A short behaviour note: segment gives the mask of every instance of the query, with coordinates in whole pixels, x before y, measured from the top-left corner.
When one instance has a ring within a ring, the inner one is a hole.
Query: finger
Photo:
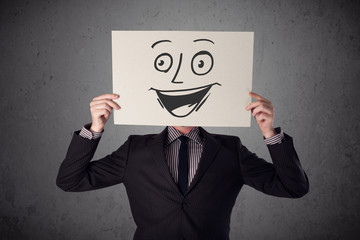
[[[254,116],[258,113],[263,112],[271,115],[273,114],[273,110],[269,107],[271,106],[265,105],[261,105],[253,109],[252,110],[252,115]]]
[[[93,100],[108,99],[115,99],[119,97],[119,95],[117,94],[105,94],[101,95],[97,97],[93,98]]]
[[[265,104],[267,103],[262,100],[258,100],[258,101],[253,102],[247,105],[245,109],[248,110],[252,109],[260,105]]]
[[[258,100],[263,100],[269,102],[269,100],[253,92],[249,92],[249,95],[253,98],[257,99]]]
[[[110,111],[106,109],[96,109],[93,111],[94,117],[98,117],[96,118],[103,116],[110,116],[110,115],[112,111]]]
[[[105,99],[100,99],[102,100],[97,100],[90,102],[90,107],[91,107],[98,104],[105,103],[106,103],[111,106],[111,107],[116,109],[120,109],[120,106],[115,102],[111,100]]]
[[[262,112],[258,113],[255,117],[255,118],[257,122],[261,122],[262,123],[266,121],[270,121],[272,120],[272,116],[266,113]]]
[[[93,105],[91,108],[91,110],[106,109],[111,112],[112,112],[112,107],[105,103],[100,103],[102,104]]]
[[[104,118],[107,120],[108,120],[111,114],[111,112],[106,111],[104,114]]]

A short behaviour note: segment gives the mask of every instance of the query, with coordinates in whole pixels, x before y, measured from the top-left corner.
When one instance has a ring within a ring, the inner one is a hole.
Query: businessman
[[[280,197],[299,198],[309,191],[308,177],[302,168],[292,142],[292,138],[279,128],[273,129],[274,112],[272,103],[260,95],[250,92],[250,96],[256,99],[245,108],[251,112],[261,130],[273,163],[269,163],[248,150],[237,137],[209,133],[200,127],[178,126],[168,126],[160,134],[132,135],[114,152],[96,161],[91,161],[101,137],[105,125],[114,109],[119,111],[120,107],[114,100],[120,96],[113,94],[105,94],[94,98],[90,104],[92,122],[74,133],[65,158],[60,167],[56,184],[65,191],[84,191],[97,189],[121,183],[125,185],[135,223],[137,228],[133,239],[214,239],[218,240],[229,239],[231,212],[241,188],[246,184],[266,194]]]

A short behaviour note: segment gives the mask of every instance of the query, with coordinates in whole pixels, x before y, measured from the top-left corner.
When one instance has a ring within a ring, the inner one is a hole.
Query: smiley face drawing
[[[149,91],[152,90],[156,92],[158,101],[161,107],[169,112],[173,116],[180,118],[186,117],[195,111],[195,112],[199,110],[210,96],[210,91],[213,86],[221,86],[221,84],[217,82],[196,87],[190,88],[184,88],[180,85],[184,83],[183,79],[179,79],[179,72],[181,72],[182,68],[191,68],[192,73],[194,74],[194,78],[206,79],[206,75],[210,73],[214,66],[214,58],[210,52],[206,50],[201,50],[193,55],[190,62],[183,62],[183,53],[177,56],[172,56],[169,52],[163,52],[156,57],[154,61],[154,69],[160,73],[169,75],[169,81],[174,84],[174,89],[160,89],[150,88]],[[152,44],[151,48],[155,48],[159,44],[172,43],[172,40],[159,40]],[[194,45],[198,42],[207,42],[210,44],[214,44],[213,40],[207,39],[193,39]],[[176,69],[175,74],[170,74],[169,71],[175,67]],[[174,62],[174,58],[178,59],[177,65]]]

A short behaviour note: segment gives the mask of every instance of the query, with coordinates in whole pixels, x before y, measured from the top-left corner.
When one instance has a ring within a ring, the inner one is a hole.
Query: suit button
[[[187,204],[188,203],[184,202],[182,204],[182,208],[184,211],[187,207]]]

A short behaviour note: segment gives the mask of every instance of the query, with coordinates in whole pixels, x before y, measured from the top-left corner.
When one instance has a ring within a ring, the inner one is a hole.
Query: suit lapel
[[[214,137],[202,128],[200,128],[201,134],[203,135],[204,139],[204,148],[202,154],[197,171],[187,191],[187,193],[191,191],[196,185],[205,173],[215,158],[220,148],[220,145]]]
[[[160,171],[163,176],[175,191],[181,196],[183,196],[182,195],[170,172],[165,158],[164,149],[165,138],[167,137],[167,128],[165,128],[160,134],[156,135],[155,135],[153,139],[149,141],[148,146],[149,149],[152,153],[153,158],[157,165]]]

